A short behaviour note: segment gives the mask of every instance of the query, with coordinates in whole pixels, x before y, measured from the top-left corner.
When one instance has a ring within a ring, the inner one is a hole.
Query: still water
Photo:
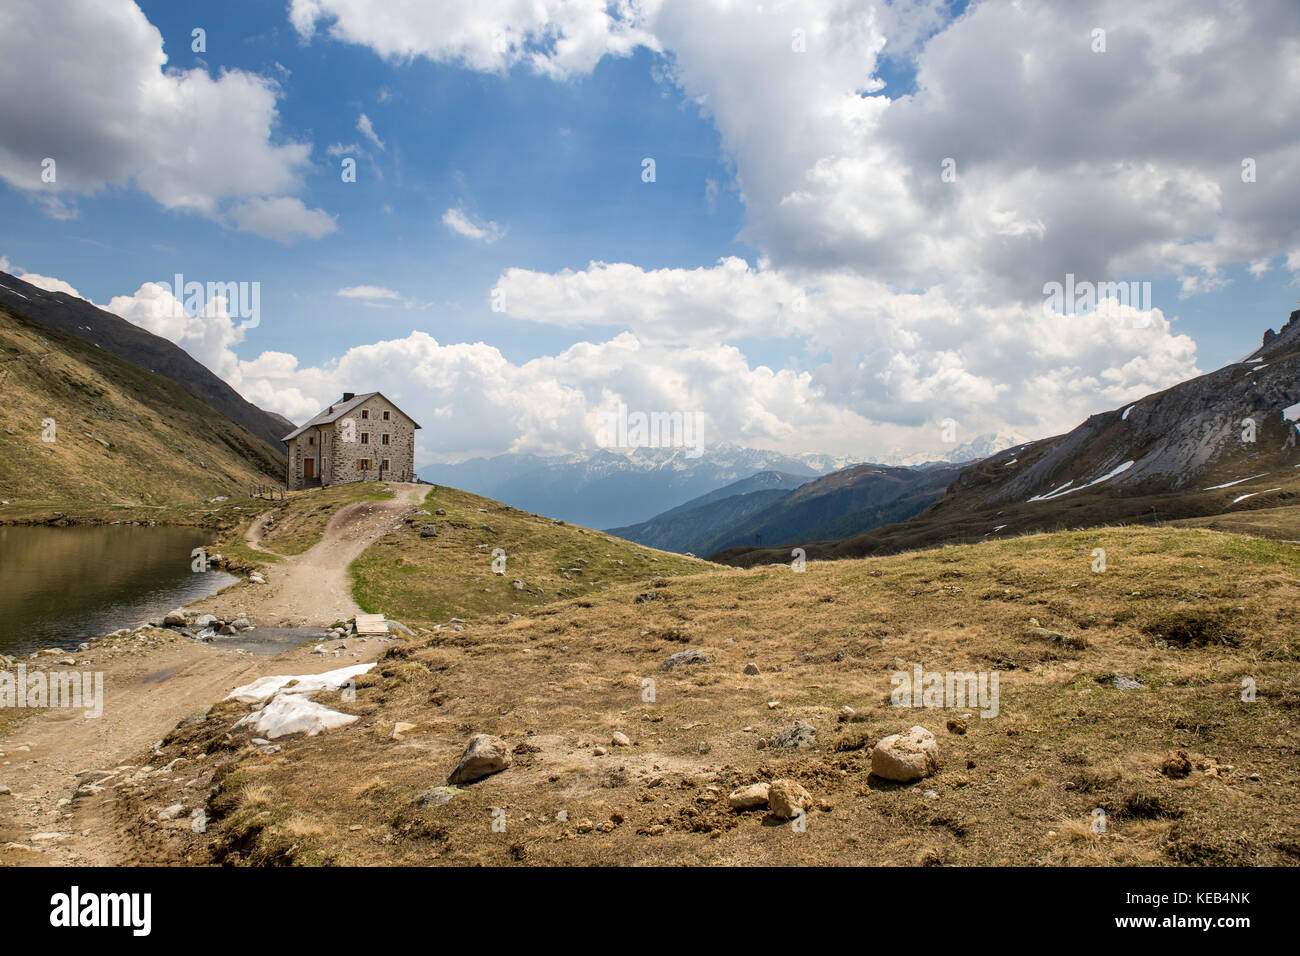
[[[119,526],[55,527],[0,527],[0,653],[11,654],[52,646],[70,646],[122,627],[134,627],[173,608],[215,592],[237,579],[216,569],[196,574],[191,569],[191,550],[206,543],[209,533],[191,528]]]

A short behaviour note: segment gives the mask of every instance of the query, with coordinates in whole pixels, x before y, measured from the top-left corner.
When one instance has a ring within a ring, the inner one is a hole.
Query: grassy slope
[[[261,541],[262,546],[282,555],[301,554],[319,541],[328,522],[339,508],[358,501],[391,499],[395,495],[383,485],[375,482],[358,482],[292,493],[281,503],[269,508],[273,515],[273,521],[268,527]]]
[[[859,560],[746,570],[720,569],[658,581],[657,600],[638,602],[645,579],[431,635],[398,648],[359,684],[355,702],[317,698],[361,717],[351,726],[314,738],[287,738],[276,756],[255,756],[243,731],[227,732],[244,707],[220,703],[205,720],[174,732],[155,765],[186,754],[190,771],[221,784],[208,806],[214,821],[206,837],[137,824],[145,858],[308,863],[903,863],[1280,864],[1300,862],[1300,674],[1300,550],[1293,544],[1196,529],[1101,528]],[[482,544],[520,548],[529,523],[519,514],[476,512],[471,496],[438,492],[450,520],[469,525],[427,540],[404,536],[371,550],[393,564],[427,545],[439,558],[418,575],[400,575],[392,597],[434,618],[449,610],[429,589],[449,582],[484,613],[498,607]],[[890,707],[891,673],[919,663],[928,671],[998,671],[1000,715],[971,721],[965,735],[943,729],[951,712]],[[941,750],[940,773],[913,786],[899,786],[869,776],[869,747],[914,723],[935,731]],[[802,834],[758,813],[733,813],[717,800],[736,785],[783,776],[797,778],[819,802]],[[421,806],[419,794],[444,782],[470,733],[500,733],[516,751],[512,768],[466,788],[444,806]],[[797,718],[817,727],[816,746],[802,751],[763,750],[758,744]],[[181,796],[160,790],[123,803],[123,824]],[[688,647],[705,648],[712,660],[666,673],[658,667],[665,656]],[[1180,780],[1159,772],[1170,748],[1186,749],[1196,769]],[[1065,646],[1029,634],[1030,617],[1087,645]],[[1114,673],[1139,679],[1146,689],[1121,691],[1104,681]],[[635,745],[595,754],[617,729]],[[1087,826],[1099,806],[1109,815],[1104,835]],[[1246,676],[1259,686],[1254,704],[1239,699]],[[1090,570],[1097,546],[1108,551],[1106,573]],[[358,574],[362,592],[379,578],[377,564]],[[1180,634],[1203,637],[1209,643],[1160,646]],[[506,832],[491,829],[494,807],[507,813]],[[417,724],[399,741],[390,734],[397,720]],[[853,723],[836,721],[844,704],[858,711]],[[573,563],[550,552],[539,567]],[[575,532],[539,523],[536,535]],[[646,678],[656,681],[654,701],[645,700]],[[592,534],[581,544],[614,549]]]
[[[435,622],[454,616],[468,619],[507,612],[525,612],[556,599],[590,594],[633,580],[647,586],[653,577],[695,573],[710,567],[703,562],[653,550],[594,531],[528,513],[470,493],[439,486],[426,497],[423,509],[430,514],[414,516],[400,531],[383,538],[352,565],[355,599],[365,611],[381,611],[401,621]],[[492,571],[493,551],[499,548],[506,552],[506,572],[499,576]],[[438,533],[433,537],[420,537],[420,527],[433,524]],[[513,587],[517,579],[524,584],[523,590]]]
[[[250,484],[279,480],[283,467],[265,443],[198,400],[176,383],[98,349],[75,336],[37,326],[0,309],[0,497],[21,505],[82,508],[95,503],[158,505],[245,493]],[[42,442],[42,420],[53,417],[57,427],[55,443]]]

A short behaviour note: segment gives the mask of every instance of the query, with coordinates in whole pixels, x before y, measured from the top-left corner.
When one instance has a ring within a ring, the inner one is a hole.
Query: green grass
[[[262,546],[282,555],[300,554],[319,542],[329,521],[340,508],[361,501],[389,500],[395,496],[385,485],[374,482],[355,482],[289,494],[285,501],[265,510],[274,510],[274,524],[262,538]]]
[[[413,516],[402,529],[373,544],[351,567],[354,599],[367,612],[384,614],[405,621],[443,621],[453,616],[469,619],[511,612],[523,613],[541,604],[579,597],[616,585],[639,580],[648,588],[653,578],[697,574],[713,567],[705,562],[644,547],[594,531],[538,517],[485,498],[449,488],[438,488],[427,495],[422,508],[430,514]],[[492,565],[495,549],[505,551],[505,574],[495,574]],[[420,537],[421,527],[433,524],[439,533],[433,537]],[[521,590],[513,586],[516,579],[525,585]],[[441,508],[446,516],[433,514]]]

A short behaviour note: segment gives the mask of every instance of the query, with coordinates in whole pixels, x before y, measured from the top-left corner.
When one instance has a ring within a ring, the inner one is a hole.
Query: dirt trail
[[[122,765],[138,765],[154,744],[188,714],[208,707],[238,686],[265,675],[316,673],[373,659],[383,652],[390,639],[330,641],[325,646],[340,649],[340,656],[312,654],[310,647],[299,647],[274,656],[261,656],[177,637],[152,648],[123,641],[121,647],[99,646],[76,655],[78,672],[98,671],[104,673],[103,715],[88,718],[82,709],[52,709],[36,713],[0,739],[0,783],[12,791],[0,796],[0,865],[111,864],[121,857],[118,834],[105,812],[113,787],[128,771],[108,775]],[[329,522],[319,543],[301,555],[284,558],[267,570],[268,585],[241,583],[191,606],[221,616],[234,612],[250,617],[257,626],[324,625],[356,614],[346,567],[370,544],[395,527],[422,498],[424,487],[393,483],[394,500],[358,502],[341,508]],[[249,545],[258,547],[265,515],[248,530]],[[86,783],[105,789],[77,795]]]
[[[270,626],[326,625],[353,617],[359,610],[352,598],[347,566],[372,543],[400,525],[402,518],[419,504],[428,488],[419,485],[391,483],[396,496],[391,500],[357,502],[340,508],[326,526],[321,541],[300,555],[283,557],[264,571],[268,584],[240,583],[214,596],[195,603],[192,608],[219,616],[246,616],[260,624]],[[267,514],[255,520],[244,537],[251,548],[274,554],[260,544]]]

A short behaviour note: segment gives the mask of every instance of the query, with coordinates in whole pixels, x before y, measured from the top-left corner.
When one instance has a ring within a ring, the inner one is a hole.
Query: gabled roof
[[[311,428],[332,423],[375,396],[379,396],[383,398],[396,408],[398,407],[378,391],[357,395],[345,402],[338,402],[328,407],[298,428],[281,439],[281,443],[287,443],[305,432]],[[413,426],[417,429],[422,427],[412,419]]]

